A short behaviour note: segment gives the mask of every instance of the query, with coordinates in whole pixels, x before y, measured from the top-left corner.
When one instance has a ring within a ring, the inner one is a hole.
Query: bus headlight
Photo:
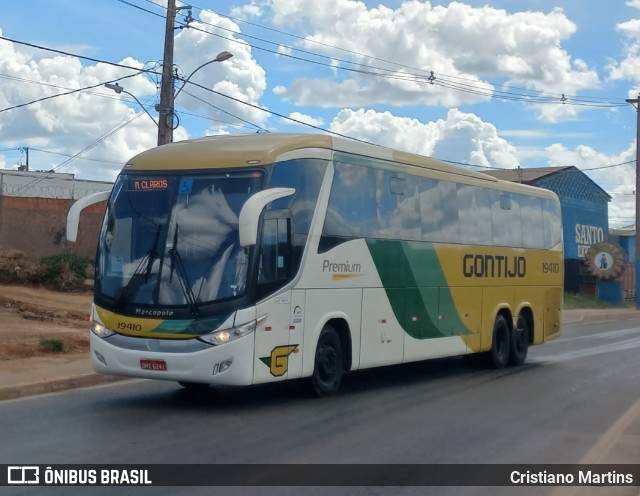
[[[200,336],[199,339],[210,344],[219,345],[227,343],[254,332],[257,326],[261,324],[266,319],[266,315],[258,319],[242,325],[227,329],[221,330],[208,334]]]
[[[116,334],[116,333],[100,323],[95,320],[91,319],[90,324],[90,330],[97,336],[101,338],[106,338]]]

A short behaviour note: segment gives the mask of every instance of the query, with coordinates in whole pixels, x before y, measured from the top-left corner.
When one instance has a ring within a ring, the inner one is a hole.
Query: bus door
[[[254,382],[268,382],[291,378],[290,370],[292,363],[298,377],[301,371],[302,355],[300,351],[302,343],[297,341],[302,335],[302,321],[294,329],[294,310],[303,308],[304,292],[281,289],[292,279],[292,270],[291,215],[289,209],[265,211],[261,239],[258,248],[259,252],[257,288],[258,293],[257,318],[266,315],[266,320],[255,332]]]

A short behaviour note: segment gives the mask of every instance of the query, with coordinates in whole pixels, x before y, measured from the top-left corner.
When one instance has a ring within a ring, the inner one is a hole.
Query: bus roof
[[[427,170],[485,181],[489,183],[500,183],[500,188],[508,191],[534,193],[538,196],[546,196],[543,189],[500,180],[486,174],[469,170],[428,157],[392,149],[355,140],[323,134],[285,133],[257,133],[255,134],[213,136],[171,143],[147,150],[131,158],[125,166],[125,170],[165,171],[247,167],[272,164],[288,154],[309,150],[309,158],[314,157],[313,149],[348,153],[365,157],[396,162],[420,169]]]
[[[280,155],[296,150],[308,148],[317,148],[332,149],[332,138],[328,135],[310,134],[260,133],[262,134],[213,136],[171,143],[147,150],[132,158],[125,167],[131,170],[171,170],[246,167],[260,165],[267,165],[275,162]]]

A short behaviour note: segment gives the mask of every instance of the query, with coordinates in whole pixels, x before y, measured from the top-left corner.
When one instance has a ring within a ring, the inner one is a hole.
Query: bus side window
[[[258,278],[259,292],[266,294],[284,285],[290,279],[292,266],[291,221],[291,217],[271,217],[268,211],[265,215],[259,251],[259,261]]]

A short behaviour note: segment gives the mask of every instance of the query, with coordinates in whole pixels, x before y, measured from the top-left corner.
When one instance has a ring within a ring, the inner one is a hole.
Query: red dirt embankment
[[[63,345],[63,352],[83,352],[88,350],[88,321],[92,298],[91,292],[75,293],[63,293],[36,287],[5,285],[0,284],[0,361],[55,353],[58,348]]]

